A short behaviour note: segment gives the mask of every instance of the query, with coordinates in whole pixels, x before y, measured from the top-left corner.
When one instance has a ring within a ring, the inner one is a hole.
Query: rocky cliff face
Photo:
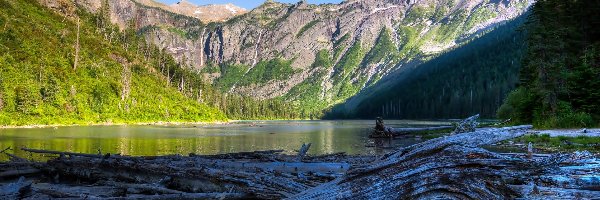
[[[199,19],[204,22],[221,22],[226,21],[236,16],[243,14],[247,12],[247,10],[232,4],[217,5],[219,4],[210,5],[198,6],[185,0],[181,0],[176,3],[171,5],[167,5],[157,2],[153,0],[136,0],[137,2],[147,6],[159,8],[164,10],[183,15]]]
[[[269,1],[256,9],[223,22],[203,23],[196,18],[175,14],[167,9],[151,6],[132,0],[112,0],[105,2],[110,8],[110,20],[124,28],[131,24],[151,42],[158,45],[175,56],[177,60],[210,76],[223,91],[263,98],[282,97],[291,100],[299,100],[304,105],[317,108],[341,102],[384,77],[391,72],[408,66],[415,61],[422,60],[459,45],[488,30],[495,25],[521,15],[534,0],[352,0],[339,4],[311,5],[302,1],[296,4],[286,4]],[[96,0],[74,0],[92,12],[97,12],[102,5]]]

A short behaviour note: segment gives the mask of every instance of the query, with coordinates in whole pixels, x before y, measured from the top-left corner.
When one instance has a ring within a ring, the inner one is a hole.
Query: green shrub
[[[319,20],[314,20],[310,22],[302,27],[296,35],[296,39],[297,38],[301,37],[304,33],[305,32],[314,26],[321,21]]]
[[[509,94],[505,101],[505,103],[498,109],[497,114],[498,118],[503,119],[511,119],[513,123],[530,123],[533,118],[533,110],[536,106],[534,105],[536,96],[528,90],[524,88],[518,88]]]

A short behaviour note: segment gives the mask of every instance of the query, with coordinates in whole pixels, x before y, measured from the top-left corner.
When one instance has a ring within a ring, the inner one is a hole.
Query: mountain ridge
[[[215,22],[221,22],[226,21],[232,18],[245,13],[248,12],[246,9],[235,5],[231,3],[223,4],[196,5],[188,1],[184,0],[180,0],[179,2],[169,5],[158,2],[154,0],[134,0],[137,2],[147,6],[155,7],[159,8],[175,13],[187,16],[196,18],[206,23]]]
[[[116,0],[107,2],[111,15],[111,20],[122,28],[132,28],[149,41],[175,57],[177,61],[200,73],[224,92],[244,95],[259,99],[283,99],[287,101],[298,101],[300,106],[315,111],[340,103],[395,71],[414,61],[428,58],[465,42],[499,23],[520,15],[532,4],[532,0],[473,1],[431,0],[402,1],[396,0],[364,0],[348,1],[337,4],[311,5],[303,1],[295,4],[287,4],[268,1],[255,9],[224,22],[203,23],[192,17],[185,17],[165,11],[147,7],[131,0]],[[94,4],[92,0],[78,0],[77,5]],[[90,9],[92,13],[98,10]]]

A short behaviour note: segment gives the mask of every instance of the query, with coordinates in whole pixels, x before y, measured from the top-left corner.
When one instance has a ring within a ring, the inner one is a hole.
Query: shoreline
[[[529,132],[532,134],[540,135],[544,135],[546,134],[550,136],[551,137],[557,137],[561,136],[570,137],[577,137],[581,136],[592,137],[600,137],[600,128],[583,128],[579,129],[547,129],[541,130],[535,129]]]
[[[264,119],[257,119],[255,120],[230,120],[226,121],[200,122],[165,122],[161,121],[155,122],[145,122],[123,123],[106,123],[108,122],[100,123],[74,124],[53,124],[45,125],[41,124],[23,125],[20,126],[16,125],[0,125],[0,130],[5,129],[27,129],[46,128],[69,127],[78,127],[101,126],[115,126],[138,125],[153,125],[158,126],[181,125],[224,125],[242,122],[250,122],[273,121],[341,121],[339,120],[324,120],[316,119],[318,120],[310,119],[270,119],[272,120]],[[351,120],[340,120],[343,121],[353,121]]]
[[[216,125],[229,124],[236,121],[234,119],[229,121],[225,121],[203,122],[161,122],[163,121],[155,122],[147,122],[125,123],[99,123],[77,124],[58,124],[42,125],[38,124],[18,126],[13,125],[5,126],[0,126],[0,130],[5,129],[28,129],[47,128],[70,127],[81,127],[104,126],[120,126],[135,125],[139,126],[144,125],[165,126],[174,125],[201,125],[214,124]]]

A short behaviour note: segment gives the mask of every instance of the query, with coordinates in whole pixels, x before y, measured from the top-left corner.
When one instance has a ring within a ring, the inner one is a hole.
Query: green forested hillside
[[[498,115],[502,118],[510,118],[516,123],[532,123],[538,127],[582,127],[599,126],[600,117],[600,3],[596,0],[540,0],[532,7],[532,14],[527,23],[526,28],[528,32],[527,40],[528,50],[523,61],[523,67],[520,74],[521,86],[509,95],[505,103],[500,109]]]
[[[459,118],[479,113],[484,117],[494,118],[497,109],[501,104],[507,93],[514,89],[518,79],[517,75],[520,65],[520,60],[525,49],[524,40],[524,34],[517,29],[523,24],[525,17],[520,17],[499,27],[459,48],[452,50],[415,67],[404,71],[392,81],[389,87],[374,87],[379,89],[362,100],[355,109],[349,109],[344,105],[335,106],[328,117],[372,118],[378,116],[389,118],[423,119],[440,118]]]
[[[106,11],[94,16],[67,5],[59,8],[67,17],[58,14],[40,5],[34,0],[0,0],[0,125],[57,124],[69,124],[169,121],[205,121],[226,120],[225,115],[221,111],[202,102],[215,102],[214,98],[210,98],[212,90],[191,72],[183,70],[168,56],[152,45],[148,45],[132,31],[121,32],[108,23]],[[79,52],[77,46],[78,24],[76,19],[80,17]]]

